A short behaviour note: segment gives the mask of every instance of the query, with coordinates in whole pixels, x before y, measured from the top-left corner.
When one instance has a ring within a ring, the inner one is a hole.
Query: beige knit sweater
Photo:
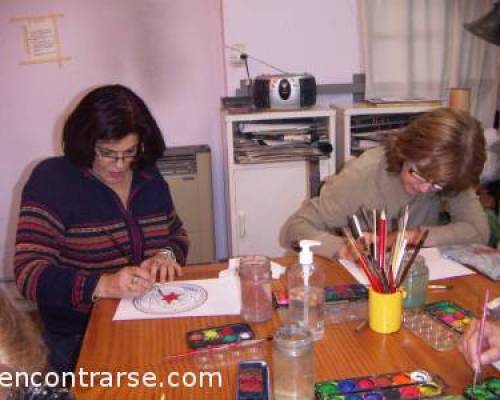
[[[426,246],[469,243],[487,243],[489,236],[489,229],[486,215],[473,189],[446,198],[451,219],[450,224],[437,226],[442,195],[438,193],[425,193],[411,196],[405,192],[399,174],[394,175],[387,172],[384,148],[381,146],[364,152],[359,158],[349,161],[339,174],[330,176],[323,187],[320,196],[306,201],[296,213],[291,216],[282,231],[281,240],[286,247],[292,247],[300,239],[312,239],[321,241],[323,245],[315,248],[315,253],[330,258],[335,256],[345,240],[334,232],[339,228],[347,224],[347,217],[359,211],[362,205],[368,210],[385,208],[389,216],[396,217],[401,213],[405,206],[409,205],[409,214],[408,229],[420,226],[429,228],[429,235],[426,241]]]

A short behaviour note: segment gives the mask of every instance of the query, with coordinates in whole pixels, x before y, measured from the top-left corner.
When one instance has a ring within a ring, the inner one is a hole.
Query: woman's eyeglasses
[[[96,145],[95,150],[97,155],[104,160],[111,162],[117,163],[119,160],[123,160],[123,162],[128,162],[132,161],[137,157],[138,153],[138,146],[134,146],[133,148],[120,152],[100,147],[101,146]]]
[[[430,184],[433,191],[442,191],[444,188],[444,186],[440,184],[435,183],[425,178],[419,173],[415,167],[411,166],[410,166],[408,170],[408,173],[422,184]]]

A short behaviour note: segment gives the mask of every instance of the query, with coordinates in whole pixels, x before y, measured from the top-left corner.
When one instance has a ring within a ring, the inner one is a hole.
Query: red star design
[[[171,292],[163,296],[163,300],[167,302],[169,304],[179,299],[180,295],[174,292]]]

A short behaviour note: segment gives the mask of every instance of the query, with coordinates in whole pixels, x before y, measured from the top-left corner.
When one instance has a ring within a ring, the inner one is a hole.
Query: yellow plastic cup
[[[400,330],[402,319],[402,308],[404,293],[401,289],[393,293],[380,293],[369,287],[369,325],[372,330],[378,333],[384,334],[388,334],[396,332]]]

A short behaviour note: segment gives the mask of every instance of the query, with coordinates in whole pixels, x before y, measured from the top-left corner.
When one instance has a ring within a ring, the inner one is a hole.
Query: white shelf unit
[[[322,158],[319,162],[320,179],[335,173],[335,111],[330,108],[315,107],[310,109],[291,111],[271,111],[236,114],[223,112],[224,133],[225,189],[227,213],[228,248],[229,256],[250,255],[260,254],[275,257],[284,255],[286,250],[279,245],[280,230],[290,215],[298,209],[304,200],[310,197],[310,163],[304,159],[288,161],[278,161],[246,164],[237,162],[235,158],[234,139],[236,135],[240,135],[239,130],[240,123],[263,123],[276,122],[293,124],[305,121],[315,122],[324,126],[333,149],[329,157]]]
[[[357,147],[362,144],[360,137],[356,138],[356,134],[370,132],[374,135],[381,134],[385,131],[404,127],[409,123],[411,119],[424,112],[437,108],[442,107],[441,105],[383,106],[374,106],[365,103],[342,105],[331,105],[336,111],[336,166],[339,171],[348,160],[360,154],[363,150]]]

